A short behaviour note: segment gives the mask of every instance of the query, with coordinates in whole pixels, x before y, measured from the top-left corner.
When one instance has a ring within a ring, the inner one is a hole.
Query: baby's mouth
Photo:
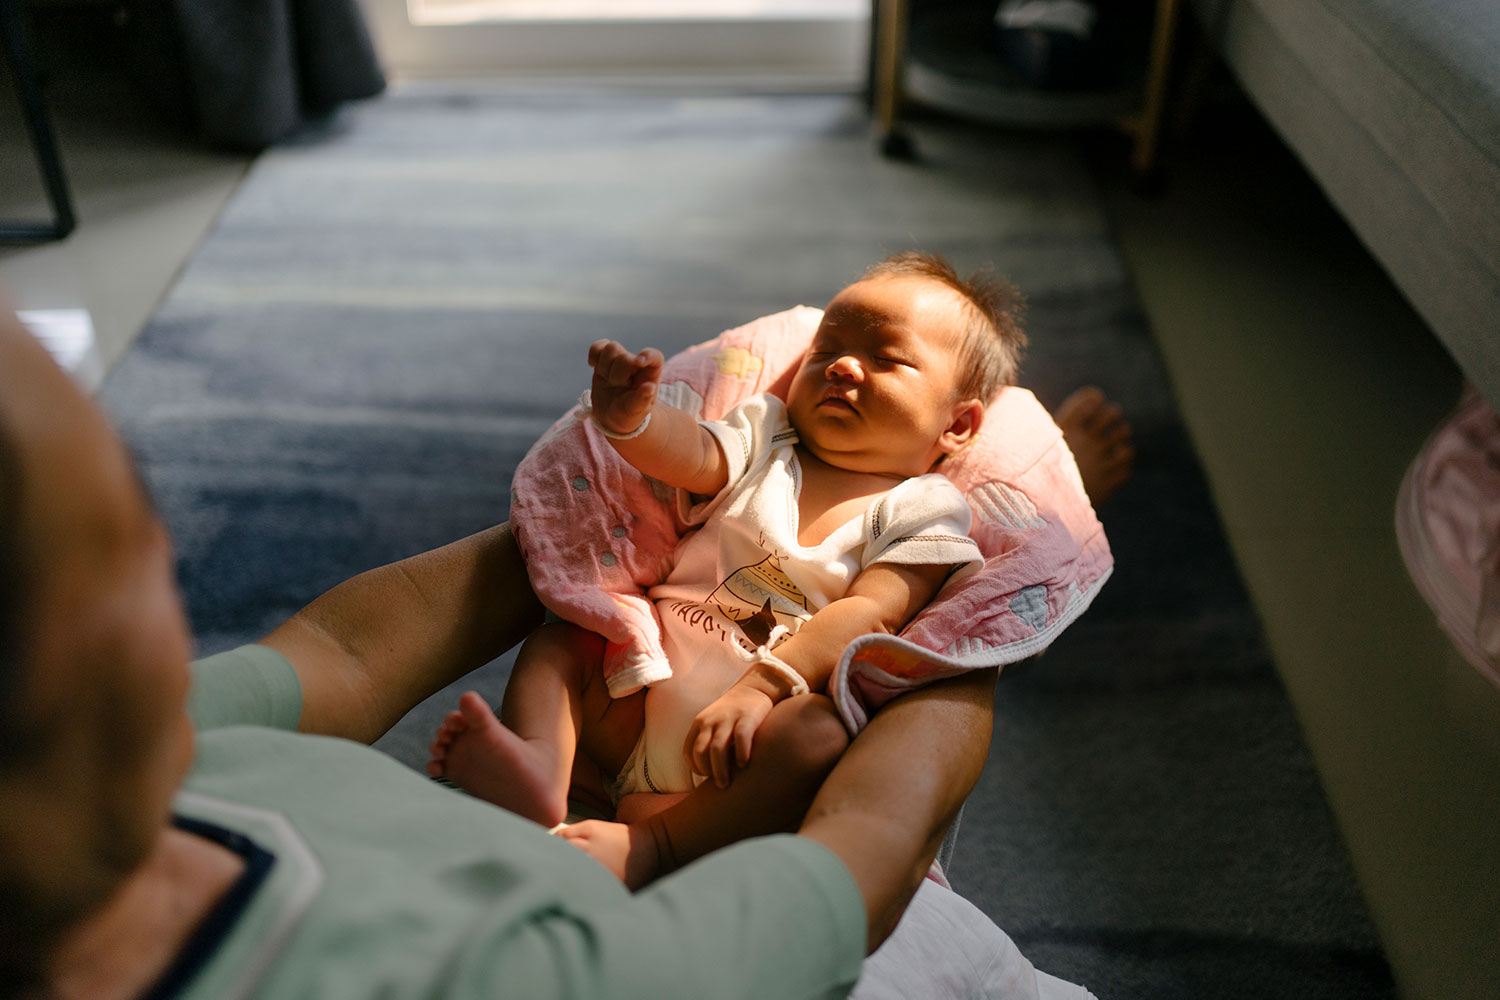
[[[851,412],[857,411],[853,404],[835,389],[825,390],[823,397],[818,404],[820,408],[825,406],[847,410]]]

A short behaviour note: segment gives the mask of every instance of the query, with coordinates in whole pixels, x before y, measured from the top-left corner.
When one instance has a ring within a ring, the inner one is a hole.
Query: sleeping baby
[[[1018,296],[1007,284],[980,277],[964,280],[942,258],[907,252],[877,265],[831,300],[782,401],[771,394],[753,395],[716,421],[703,421],[658,399],[662,354],[600,340],[589,349],[593,377],[585,411],[620,456],[646,476],[677,489],[687,524],[702,524],[680,542],[663,579],[650,590],[672,676],[622,697],[611,697],[603,676],[604,639],[567,621],[542,626],[523,644],[497,717],[476,693],[467,693],[437,731],[429,770],[474,794],[551,827],[564,819],[570,787],[581,766],[598,767],[620,822],[584,821],[560,831],[634,887],[731,841],[795,827],[847,743],[845,728],[824,691],[845,648],[860,635],[898,633],[943,587],[982,565],[966,498],[936,469],[977,437],[989,402],[1013,382],[1024,337],[1017,322]]]

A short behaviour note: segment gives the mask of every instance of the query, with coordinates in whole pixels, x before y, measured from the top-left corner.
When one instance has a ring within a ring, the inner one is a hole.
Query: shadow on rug
[[[507,516],[509,479],[523,452],[586,386],[585,346],[600,336],[671,352],[759,316],[801,303],[821,305],[877,258],[913,246],[946,254],[962,271],[991,263],[1028,293],[1031,348],[1021,380],[1051,406],[1076,384],[1095,381],[1124,406],[1137,431],[1138,476],[1102,510],[1118,569],[1091,611],[1038,660],[1009,669],[996,691],[997,720],[988,768],[965,812],[953,883],[1005,928],[1040,969],[1086,985],[1102,998],[1363,997],[1390,995],[1390,980],[1289,704],[1274,672],[1081,157],[1067,140],[929,124],[919,129],[922,163],[882,161],[853,98],[546,93],[433,85],[400,90],[264,155],[153,321],[107,382],[102,397],[138,453],[178,546],[180,576],[202,652],[252,640],[343,577],[483,528]],[[447,691],[417,709],[379,745],[418,768],[437,720],[457,697]],[[498,700],[510,664],[502,660],[465,683]]]

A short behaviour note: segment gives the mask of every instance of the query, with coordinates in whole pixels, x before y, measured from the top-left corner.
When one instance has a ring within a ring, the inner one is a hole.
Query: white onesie
[[[717,422],[702,423],[718,439],[729,466],[728,484],[714,498],[695,506],[685,493],[678,499],[688,524],[703,524],[679,543],[669,575],[648,592],[662,624],[663,644],[673,675],[647,689],[643,738],[614,786],[617,796],[636,791],[689,791],[701,777],[692,774],[682,748],[693,718],[741,677],[748,663],[733,647],[749,650],[765,643],[776,624],[794,632],[816,611],[843,596],[859,573],[875,562],[958,567],[949,582],[978,568],[984,562],[977,544],[967,536],[972,517],[964,496],[944,476],[929,473],[905,481],[873,500],[863,514],[839,526],[817,547],[798,545],[800,466],[794,447],[798,438],[778,397],[761,395],[746,399]]]

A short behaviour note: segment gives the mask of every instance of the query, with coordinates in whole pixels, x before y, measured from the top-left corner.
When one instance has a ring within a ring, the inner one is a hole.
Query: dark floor
[[[1500,693],[1454,652],[1408,579],[1394,540],[1393,515],[1397,484],[1418,447],[1456,401],[1460,380],[1453,362],[1343,223],[1294,157],[1244,103],[1229,99],[1200,110],[1191,127],[1169,145],[1160,196],[1139,197],[1115,168],[1099,170],[1114,227],[1160,347],[1234,551],[1300,719],[1403,994],[1410,997],[1490,997],[1500,976],[1500,862],[1492,848],[1500,821]]]

